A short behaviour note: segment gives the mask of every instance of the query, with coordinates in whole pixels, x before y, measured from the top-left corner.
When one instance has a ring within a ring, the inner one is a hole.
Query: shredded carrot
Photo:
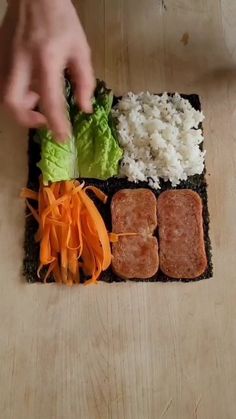
[[[40,221],[39,216],[37,212],[33,206],[29,203],[27,199],[26,200],[26,205],[30,211],[31,213],[38,222],[39,223]]]
[[[82,270],[84,275],[87,279],[86,284],[95,283],[97,282],[102,272],[108,268],[112,260],[111,252],[110,239],[104,222],[92,199],[87,195],[87,191],[91,191],[100,200],[105,204],[107,200],[106,195],[96,187],[90,186],[85,187],[84,183],[80,184],[77,180],[73,181],[59,182],[44,187],[41,180],[38,194],[25,187],[22,191],[20,196],[26,200],[27,206],[39,225],[38,231],[35,236],[35,239],[40,242],[40,260],[38,274],[40,277],[43,268],[46,268],[44,279],[45,283],[52,274],[56,282],[65,284],[69,286],[80,282],[80,270]],[[27,200],[33,200],[38,201],[38,206],[37,211]]]
[[[110,266],[111,262],[111,253],[109,237],[103,220],[99,212],[93,202],[87,195],[83,190],[79,190],[79,194],[83,203],[87,210],[87,212],[90,218],[93,222],[97,232],[99,241],[101,245],[103,250],[102,269],[103,270],[105,270]]]
[[[46,274],[44,278],[44,282],[46,283],[48,278],[55,267],[56,263],[56,261],[53,261],[49,266]]]
[[[101,190],[94,186],[88,186],[84,188],[85,193],[88,190],[92,191],[97,197],[99,199],[105,204],[107,201],[107,195],[104,194]]]
[[[126,232],[128,233],[109,233],[109,238],[111,243],[116,243],[118,242],[120,237],[139,236],[139,233],[132,233]]]
[[[23,188],[20,194],[20,195],[21,198],[25,198],[27,194],[27,198],[30,199],[37,201],[38,201],[38,193],[29,189],[30,188]]]

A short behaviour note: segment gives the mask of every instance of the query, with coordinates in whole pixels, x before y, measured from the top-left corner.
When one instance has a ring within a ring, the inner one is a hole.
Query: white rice
[[[156,189],[160,187],[159,183],[161,178],[166,181],[169,180],[173,186],[178,185],[181,180],[186,180],[189,176],[202,173],[204,168],[204,163],[205,151],[202,152],[199,147],[203,140],[202,130],[198,126],[204,119],[203,113],[195,110],[191,105],[188,100],[184,100],[177,92],[172,98],[165,93],[161,96],[154,95],[147,92],[138,94],[129,93],[120,100],[115,110],[113,111],[118,121],[118,125],[119,141],[124,151],[124,155],[120,169],[120,177],[126,177],[133,182],[144,181],[148,181],[150,186]]]

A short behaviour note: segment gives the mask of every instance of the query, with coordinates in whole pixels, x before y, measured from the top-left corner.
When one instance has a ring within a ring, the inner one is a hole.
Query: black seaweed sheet
[[[208,267],[203,275],[195,279],[187,280],[182,281],[188,282],[210,278],[213,276],[213,271],[211,245],[209,233],[209,224],[210,220],[209,216],[207,190],[206,171],[201,175],[196,175],[191,177],[186,181],[182,181],[176,189],[191,189],[197,192],[201,196],[203,203],[204,236],[208,263]],[[27,217],[26,220],[24,245],[25,255],[23,263],[23,273],[27,281],[32,283],[40,281],[37,276],[37,271],[39,260],[39,245],[34,242],[34,235],[37,230],[37,222],[31,217]],[[113,195],[119,190],[125,188],[141,188],[145,187],[151,189],[146,182],[141,182],[135,184],[124,179],[120,179],[114,178],[107,181],[102,181],[91,179],[86,180],[86,184],[94,185],[103,190],[109,196],[108,203],[104,205],[97,201],[95,201],[106,223],[108,229],[111,231],[111,224],[110,203]],[[39,184],[38,180],[40,172],[36,165],[40,158],[40,145],[35,140],[36,132],[31,130],[29,134],[28,159],[28,169],[29,167],[27,187],[37,191]],[[101,275],[101,280],[109,283],[114,282],[121,282],[125,281],[113,273],[111,269],[109,269]],[[164,274],[159,270],[154,277],[144,281],[156,282],[179,281],[169,277]],[[181,95],[186,98],[196,110],[201,110],[201,105],[198,95]],[[166,189],[173,189],[169,182],[161,182],[161,189],[157,191],[152,190],[157,196]]]

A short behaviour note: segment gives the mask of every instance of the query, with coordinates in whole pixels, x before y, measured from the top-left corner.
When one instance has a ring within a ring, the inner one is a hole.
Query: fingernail
[[[62,143],[64,143],[68,142],[71,137],[71,131],[70,133],[62,132],[60,133],[54,133],[54,137],[55,141]]]
[[[84,109],[85,113],[91,114],[92,112],[93,114],[93,107],[91,103],[92,102],[88,102],[88,103],[84,105]]]

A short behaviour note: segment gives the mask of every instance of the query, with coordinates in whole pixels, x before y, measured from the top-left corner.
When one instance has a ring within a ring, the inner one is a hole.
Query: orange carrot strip
[[[118,233],[120,234],[114,233],[109,233],[109,238],[111,243],[117,243],[119,241],[119,237],[132,236],[137,236],[140,234],[136,233],[130,233],[126,232],[128,233]]]
[[[53,211],[51,210],[57,207],[62,204],[63,204],[68,200],[68,196],[66,195],[64,195],[54,201],[53,204],[50,205],[46,207],[42,213],[42,221],[43,225],[44,225],[46,217]]]
[[[44,193],[43,192],[43,188],[41,184],[40,185],[39,193],[38,206],[38,211],[40,219],[40,222],[38,232],[36,235],[37,237],[37,239],[41,240],[42,236],[42,213],[45,208],[46,204],[45,201]]]
[[[54,188],[53,192],[56,199],[59,197],[60,185],[61,182],[58,182],[54,183]]]
[[[60,214],[59,210],[57,206],[53,206],[53,205],[56,200],[55,196],[54,195],[53,190],[47,187],[44,190],[44,191],[46,194],[48,198],[49,204],[52,205],[52,212],[53,216],[58,217],[60,216]]]
[[[43,264],[40,264],[37,270],[37,276],[40,280],[40,273],[43,267]]]
[[[31,212],[33,216],[40,225],[40,218],[38,214],[37,210],[36,210],[29,204],[28,200],[26,200],[26,204],[29,209]]]
[[[94,256],[88,244],[85,236],[83,236],[83,251],[81,256],[82,260],[81,265],[83,271],[86,276],[92,276],[95,269],[95,261]]]
[[[83,182],[80,184],[77,180],[75,183],[74,181],[75,188],[74,186],[73,193],[74,194],[78,193],[78,191],[82,190],[84,188],[85,182]]]
[[[69,273],[74,283],[79,283],[80,281],[79,273],[79,269],[77,255],[77,251],[75,250],[69,250],[68,253],[68,267]]]
[[[53,270],[55,266],[55,261],[50,264],[46,274],[44,278],[44,283],[46,283],[48,278],[53,271]]]
[[[27,188],[23,188],[20,194],[20,198],[29,199],[35,200],[38,201],[38,193],[34,191]]]
[[[61,273],[59,267],[58,260],[56,260],[55,263],[55,265],[53,269],[53,275],[56,282],[61,283],[62,283],[62,278]]]
[[[77,246],[76,246],[79,252],[78,253],[78,259],[81,255],[83,250],[83,238],[82,234],[81,215],[82,205],[80,199],[78,195],[74,195],[73,198],[72,203],[73,201],[73,219],[75,223],[75,229],[76,233],[75,234],[77,237],[78,242]]]
[[[89,214],[84,214],[83,217],[83,228],[87,227],[86,228],[88,236],[91,236],[92,239],[92,236],[95,240],[99,240],[98,234],[97,233],[96,228],[92,219],[87,215]]]
[[[55,259],[56,258],[52,256],[51,251],[51,247],[49,238],[50,234],[50,225],[46,225],[41,242],[40,247],[40,262],[42,265],[46,265],[54,261]]]
[[[102,269],[105,270],[110,266],[111,262],[111,251],[109,239],[105,225],[103,220],[94,203],[93,202],[86,194],[83,190],[80,190],[79,193],[81,197],[82,201],[93,219],[94,222],[96,226],[97,233],[103,249],[103,255]]]
[[[84,191],[87,192],[89,190],[93,192],[99,200],[100,199],[105,205],[107,202],[107,200],[108,198],[106,194],[96,187],[94,186],[88,186],[84,188]]]
[[[70,193],[74,188],[74,182],[72,181],[65,181],[64,183],[65,193],[71,194]]]
[[[56,229],[55,225],[51,225],[51,229],[50,240],[51,248],[57,253],[59,253],[60,249],[59,242]]]
[[[68,277],[68,273],[67,268],[68,264],[67,249],[66,245],[67,229],[64,227],[63,226],[61,230],[60,243],[60,248],[61,266],[62,280],[66,285]]]
[[[102,267],[100,263],[99,262],[98,260],[97,263],[97,267],[93,274],[93,276],[85,282],[85,285],[95,284],[97,283],[97,279],[98,279],[102,271]]]
[[[48,224],[53,225],[57,227],[67,227],[68,223],[65,221],[61,221],[59,220],[48,216],[45,221],[45,225]]]
[[[88,228],[86,221],[83,224],[83,232],[86,237],[86,240],[89,241],[89,245],[91,249],[96,255],[100,257],[101,263],[103,260],[103,250],[100,242],[98,236],[91,234]]]

